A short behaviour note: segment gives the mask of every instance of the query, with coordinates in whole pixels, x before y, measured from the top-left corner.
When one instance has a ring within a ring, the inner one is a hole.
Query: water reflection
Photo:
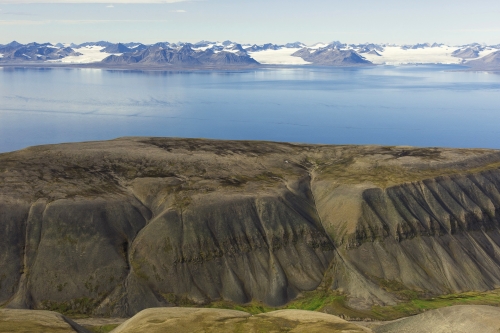
[[[64,69],[4,68],[0,70],[0,151],[8,151],[38,144],[74,141],[110,139],[121,136],[168,136],[272,140],[301,142],[470,147],[499,147],[499,132],[496,125],[500,119],[500,112],[497,101],[500,90],[500,76],[481,73],[449,71],[461,68],[456,66],[406,66],[398,67],[382,66],[378,67],[347,69],[337,68],[294,67],[241,71],[207,71],[189,72],[82,69]]]

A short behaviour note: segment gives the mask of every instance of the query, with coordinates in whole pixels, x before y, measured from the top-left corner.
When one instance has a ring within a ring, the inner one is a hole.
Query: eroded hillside
[[[500,187],[500,152],[492,150],[471,150],[399,147],[305,145],[265,142],[154,138],[124,138],[110,141],[41,146],[0,155],[0,255],[2,266],[0,277],[0,303],[9,307],[45,309],[100,315],[132,315],[145,308],[164,305],[205,304],[221,300],[242,303],[257,301],[273,306],[285,304],[305,291],[328,288],[347,294],[350,306],[361,308],[376,304],[396,304],[405,291],[426,295],[497,288],[500,284],[499,231]]]

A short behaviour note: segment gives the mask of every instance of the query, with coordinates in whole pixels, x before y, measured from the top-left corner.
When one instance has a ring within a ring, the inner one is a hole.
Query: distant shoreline
[[[393,66],[403,67],[404,66],[460,66],[464,69],[449,70],[455,72],[486,72],[494,74],[500,74],[500,68],[486,69],[476,68],[455,64],[441,64],[427,63],[390,65],[384,64],[362,65],[329,66],[314,64],[292,65],[294,64],[270,64],[248,65],[218,66],[201,66],[193,67],[173,66],[137,65],[133,64],[129,65],[113,65],[102,63],[20,63],[0,62],[0,68],[34,68],[45,69],[60,68],[83,69],[93,69],[114,70],[125,71],[129,70],[136,71],[161,71],[184,72],[219,71],[266,69],[287,68],[362,68],[366,67]]]
[[[238,65],[221,67],[211,66],[184,67],[182,66],[157,66],[149,65],[145,66],[137,65],[113,65],[102,63],[8,63],[10,62],[2,63],[0,61],[0,68],[4,67],[9,68],[70,68],[93,69],[118,70],[135,70],[158,71],[203,71],[232,70],[253,69],[262,68],[266,65]]]

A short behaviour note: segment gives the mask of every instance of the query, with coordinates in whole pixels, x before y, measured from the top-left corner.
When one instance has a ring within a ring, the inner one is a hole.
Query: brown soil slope
[[[33,333],[37,332],[50,333],[91,333],[74,322],[58,313],[48,311],[34,310],[0,309],[0,333]]]
[[[371,330],[346,321],[336,316],[315,312],[299,310],[283,310],[252,316],[247,313],[233,310],[217,309],[170,308],[155,308],[142,311],[115,329],[112,333],[125,333],[146,332],[153,333],[174,332],[181,333],[202,332],[206,333],[231,332],[256,332],[283,332],[306,333],[326,332],[337,333],[369,333]]]
[[[415,316],[402,319],[383,325],[374,329],[374,332],[379,333],[447,333],[451,332],[456,333],[468,333],[472,332],[491,333],[496,333],[500,331],[500,309],[496,307],[476,305],[472,306],[455,306],[429,311]]]
[[[500,152],[492,150],[471,150],[399,147],[299,145],[285,143],[155,138],[125,138],[110,141],[40,146],[0,155],[0,305],[17,308],[49,309],[71,313],[113,316],[133,315],[144,308],[171,305],[203,304],[223,299],[239,303],[258,301],[271,305],[281,305],[295,298],[303,291],[326,287],[348,294],[351,306],[362,307],[372,304],[395,304],[405,290],[425,295],[474,290],[485,290],[500,287],[500,240],[499,225],[500,193]]]

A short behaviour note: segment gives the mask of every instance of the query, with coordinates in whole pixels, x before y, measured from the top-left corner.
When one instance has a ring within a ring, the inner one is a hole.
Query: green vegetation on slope
[[[303,296],[293,301],[282,307],[273,308],[257,302],[241,305],[225,301],[215,302],[205,307],[216,308],[231,309],[243,311],[253,314],[263,313],[273,311],[280,309],[297,309],[324,312],[335,315],[348,319],[353,319],[392,320],[420,313],[429,310],[441,308],[454,305],[481,305],[500,306],[500,289],[490,291],[482,292],[469,292],[457,294],[451,294],[427,299],[419,298],[414,298],[393,306],[374,306],[369,310],[358,310],[350,308],[347,304],[347,300],[346,296],[332,291],[313,291],[303,293]]]
[[[457,294],[452,294],[426,299],[415,299],[393,306],[384,306],[386,307],[376,306],[372,307],[371,311],[374,319],[390,320],[416,314],[429,310],[441,308],[456,305],[481,305],[500,306],[500,289],[483,292],[468,292]]]
[[[226,301],[213,302],[205,307],[239,310],[254,314],[264,313],[282,309],[290,309],[305,310],[323,312],[349,318],[365,318],[370,317],[368,312],[361,311],[352,309],[345,304],[347,300],[346,296],[333,291],[317,291],[304,292],[302,297],[300,297],[281,307],[271,307],[259,302],[254,302],[241,305]]]
[[[66,302],[44,301],[42,303],[43,308],[46,310],[57,312],[67,316],[71,316],[73,318],[79,318],[86,317],[91,314],[91,312],[98,304],[99,300],[95,299],[92,299],[85,297],[71,300]]]

